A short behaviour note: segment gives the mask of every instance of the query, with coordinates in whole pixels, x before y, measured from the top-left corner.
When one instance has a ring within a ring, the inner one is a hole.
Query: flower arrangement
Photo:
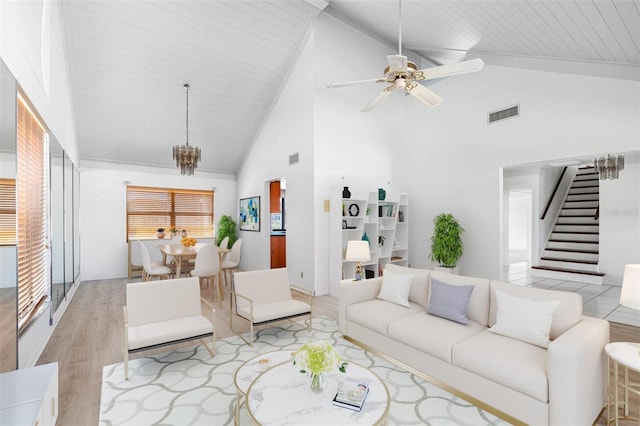
[[[306,374],[307,372],[311,377],[311,389],[315,392],[321,392],[322,390],[324,381],[323,374],[333,372],[337,370],[345,374],[346,370],[347,362],[343,362],[341,357],[331,345],[325,341],[315,341],[304,344],[296,353],[293,358],[293,364],[300,367],[300,373]]]
[[[165,229],[163,228],[158,228],[156,231],[156,232],[163,233],[165,232]]]

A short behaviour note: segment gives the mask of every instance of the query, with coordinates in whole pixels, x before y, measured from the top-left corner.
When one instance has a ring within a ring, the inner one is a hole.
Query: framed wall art
[[[260,232],[260,196],[248,197],[240,200],[240,205],[239,230],[252,231]]]

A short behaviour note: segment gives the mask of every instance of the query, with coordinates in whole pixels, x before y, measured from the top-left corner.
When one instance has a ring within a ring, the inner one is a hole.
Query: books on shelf
[[[340,386],[332,402],[334,405],[350,409],[356,411],[361,411],[363,405],[369,390],[369,380],[360,378],[347,378]]]

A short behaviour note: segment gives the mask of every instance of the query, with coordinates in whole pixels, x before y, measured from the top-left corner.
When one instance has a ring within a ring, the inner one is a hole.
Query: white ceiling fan
[[[335,88],[367,83],[391,83],[385,88],[362,109],[363,112],[371,111],[376,105],[396,89],[403,90],[429,106],[434,107],[442,103],[443,99],[428,88],[418,83],[418,81],[429,80],[480,71],[485,64],[480,58],[467,61],[418,70],[416,64],[407,60],[407,57],[402,55],[401,8],[401,0],[399,0],[399,28],[398,55],[387,55],[388,66],[384,69],[384,78],[372,79],[330,84],[327,88]]]

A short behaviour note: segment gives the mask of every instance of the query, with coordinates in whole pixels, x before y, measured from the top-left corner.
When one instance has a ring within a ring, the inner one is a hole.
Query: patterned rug
[[[233,380],[236,369],[245,361],[259,354],[277,350],[294,350],[310,340],[325,340],[331,343],[345,360],[370,368],[385,382],[391,396],[389,425],[507,425],[504,421],[443,390],[432,384],[343,339],[334,320],[319,317],[313,321],[313,331],[303,329],[300,324],[284,323],[280,326],[258,331],[253,349],[236,336],[218,340],[216,356],[212,358],[202,344],[134,360],[129,362],[129,381],[124,380],[122,363],[114,364],[103,368],[99,425],[222,425],[233,424],[233,406],[236,395]],[[240,425],[250,424],[244,407],[240,417]]]

